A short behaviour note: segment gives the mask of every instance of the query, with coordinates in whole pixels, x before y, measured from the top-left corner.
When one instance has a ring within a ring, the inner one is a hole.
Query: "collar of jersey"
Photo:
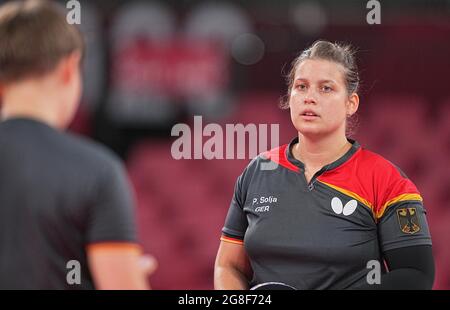
[[[1,123],[8,124],[13,123],[11,124],[18,123],[32,125],[36,125],[42,127],[48,128],[53,130],[55,129],[43,121],[40,120],[36,118],[24,116],[14,116],[1,121]]]
[[[357,152],[361,145],[355,140],[347,138],[347,140],[353,145],[345,154],[335,161],[322,167],[318,173],[325,171],[329,171],[338,167],[347,161]],[[288,161],[294,165],[304,170],[304,163],[294,157],[292,153],[292,148],[294,144],[298,143],[299,139],[298,137],[294,137],[286,148],[285,155]]]

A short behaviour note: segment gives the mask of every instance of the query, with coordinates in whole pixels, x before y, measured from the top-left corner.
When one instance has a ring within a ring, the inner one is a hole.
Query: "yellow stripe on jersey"
[[[385,211],[389,206],[399,202],[412,200],[413,201],[423,201],[422,196],[416,193],[406,193],[398,196],[386,202],[380,210],[378,211],[376,215],[377,219],[381,218]]]
[[[373,208],[372,203],[355,193],[350,191],[334,185],[323,181],[318,181],[342,193],[353,198],[358,201],[373,212]]]

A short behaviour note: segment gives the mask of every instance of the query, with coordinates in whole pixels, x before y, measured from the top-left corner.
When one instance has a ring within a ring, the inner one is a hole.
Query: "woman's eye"
[[[327,92],[333,91],[332,90],[332,88],[328,86],[323,86],[322,89],[322,91]]]
[[[297,87],[299,90],[305,90],[306,89],[306,85],[304,84],[298,84]]]

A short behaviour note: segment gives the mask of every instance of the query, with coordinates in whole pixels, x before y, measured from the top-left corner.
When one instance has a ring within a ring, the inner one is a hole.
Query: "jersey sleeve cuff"
[[[125,242],[117,241],[112,242],[108,241],[104,241],[106,242],[98,242],[87,244],[86,249],[88,251],[93,251],[97,252],[106,251],[117,250],[122,251],[133,252],[139,255],[141,255],[143,251],[141,246],[138,244],[133,242],[129,242],[123,241]]]
[[[230,243],[242,245],[244,244],[243,240],[238,238],[239,237],[233,237],[223,234],[222,235],[220,239],[222,241]]]

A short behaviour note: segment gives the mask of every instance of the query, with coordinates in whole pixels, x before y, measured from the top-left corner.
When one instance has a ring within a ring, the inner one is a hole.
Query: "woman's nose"
[[[304,94],[303,103],[306,104],[316,104],[316,94],[314,89],[312,88],[308,88]]]
[[[315,99],[314,99],[311,97],[307,97],[304,99],[304,103],[307,104],[314,104],[316,103]]]
[[[316,104],[316,100],[314,94],[311,93],[311,91],[308,91],[308,92],[304,98],[304,104]]]

